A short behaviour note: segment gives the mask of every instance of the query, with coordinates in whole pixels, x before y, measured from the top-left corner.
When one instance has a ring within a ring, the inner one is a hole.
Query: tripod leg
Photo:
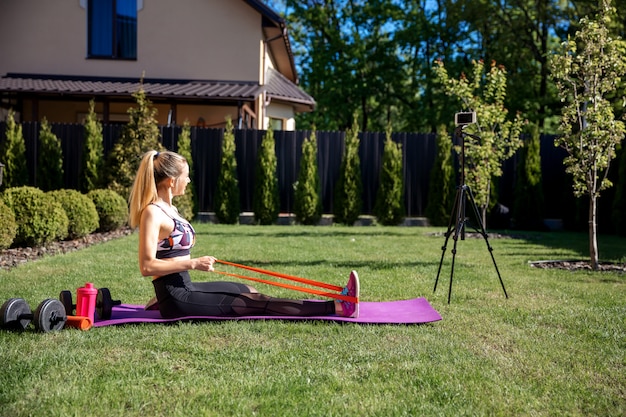
[[[440,274],[445,253],[447,249],[447,245],[449,238],[452,233],[454,224],[456,226],[455,216],[457,216],[457,211],[461,197],[462,192],[460,187],[457,187],[457,191],[455,197],[453,208],[450,215],[449,222],[447,230],[445,234],[445,239],[444,243],[442,247],[442,253],[439,265],[436,279],[433,292],[436,292],[438,282]]]
[[[488,235],[485,229],[478,209],[471,189],[467,187],[469,193],[469,197],[472,205],[474,214],[478,223],[480,227],[480,232],[484,239],[489,252],[496,271],[503,291],[506,299],[508,299],[508,295],[507,293],[496,262],[495,258],[493,254],[493,249],[490,244],[488,240]]]

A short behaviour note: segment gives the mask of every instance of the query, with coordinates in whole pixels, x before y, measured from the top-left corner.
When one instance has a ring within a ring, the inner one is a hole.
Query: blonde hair
[[[142,212],[144,208],[158,199],[157,188],[157,184],[168,178],[176,178],[182,174],[184,165],[187,163],[186,159],[177,153],[169,151],[160,152],[156,151],[147,151],[142,157],[129,198],[129,223],[132,229],[139,225]]]

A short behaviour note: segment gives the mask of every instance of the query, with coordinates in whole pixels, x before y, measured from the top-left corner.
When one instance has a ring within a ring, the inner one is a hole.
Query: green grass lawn
[[[444,241],[443,229],[391,227],[228,226],[199,224],[195,254],[210,254],[225,260],[341,285],[353,268],[360,273],[363,302],[425,297],[441,313],[443,321],[417,326],[336,324],[324,322],[236,321],[133,325],[47,333],[0,331],[0,416],[346,416],[450,416],[455,415],[626,416],[626,275],[613,272],[594,273],[530,268],[529,260],[586,258],[587,235],[568,233],[529,233],[514,239],[489,239],[510,299],[505,298],[484,240],[468,238],[458,242],[451,304],[447,303],[453,240],[449,242],[437,291],[432,293]],[[153,295],[151,281],[137,273],[137,234],[70,253],[31,262],[9,271],[0,271],[0,301],[17,296],[25,298],[33,309],[46,297],[56,298],[63,289],[75,290],[86,282],[110,289],[113,297],[127,303],[143,304]],[[601,260],[626,262],[626,239],[600,236]],[[279,296],[306,297],[303,293],[255,283],[261,291]],[[219,280],[223,275],[192,273],[193,280]]]

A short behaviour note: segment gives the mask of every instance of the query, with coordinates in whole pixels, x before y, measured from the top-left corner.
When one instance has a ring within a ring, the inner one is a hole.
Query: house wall
[[[137,61],[97,59],[87,59],[87,18],[85,0],[1,0],[0,5],[0,76],[8,72],[123,77],[140,77],[145,70],[145,78],[199,79],[216,80],[258,81],[262,55],[259,51],[259,41],[262,37],[261,28],[261,15],[242,1],[206,0],[153,0],[137,1],[143,6],[137,15],[138,22]]]

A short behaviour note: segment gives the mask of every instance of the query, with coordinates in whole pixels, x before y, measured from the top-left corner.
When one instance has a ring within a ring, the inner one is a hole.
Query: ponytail
[[[139,225],[142,211],[148,205],[156,201],[158,197],[154,172],[154,160],[160,153],[156,151],[147,151],[142,157],[130,195],[129,200],[129,223],[132,229]]]

